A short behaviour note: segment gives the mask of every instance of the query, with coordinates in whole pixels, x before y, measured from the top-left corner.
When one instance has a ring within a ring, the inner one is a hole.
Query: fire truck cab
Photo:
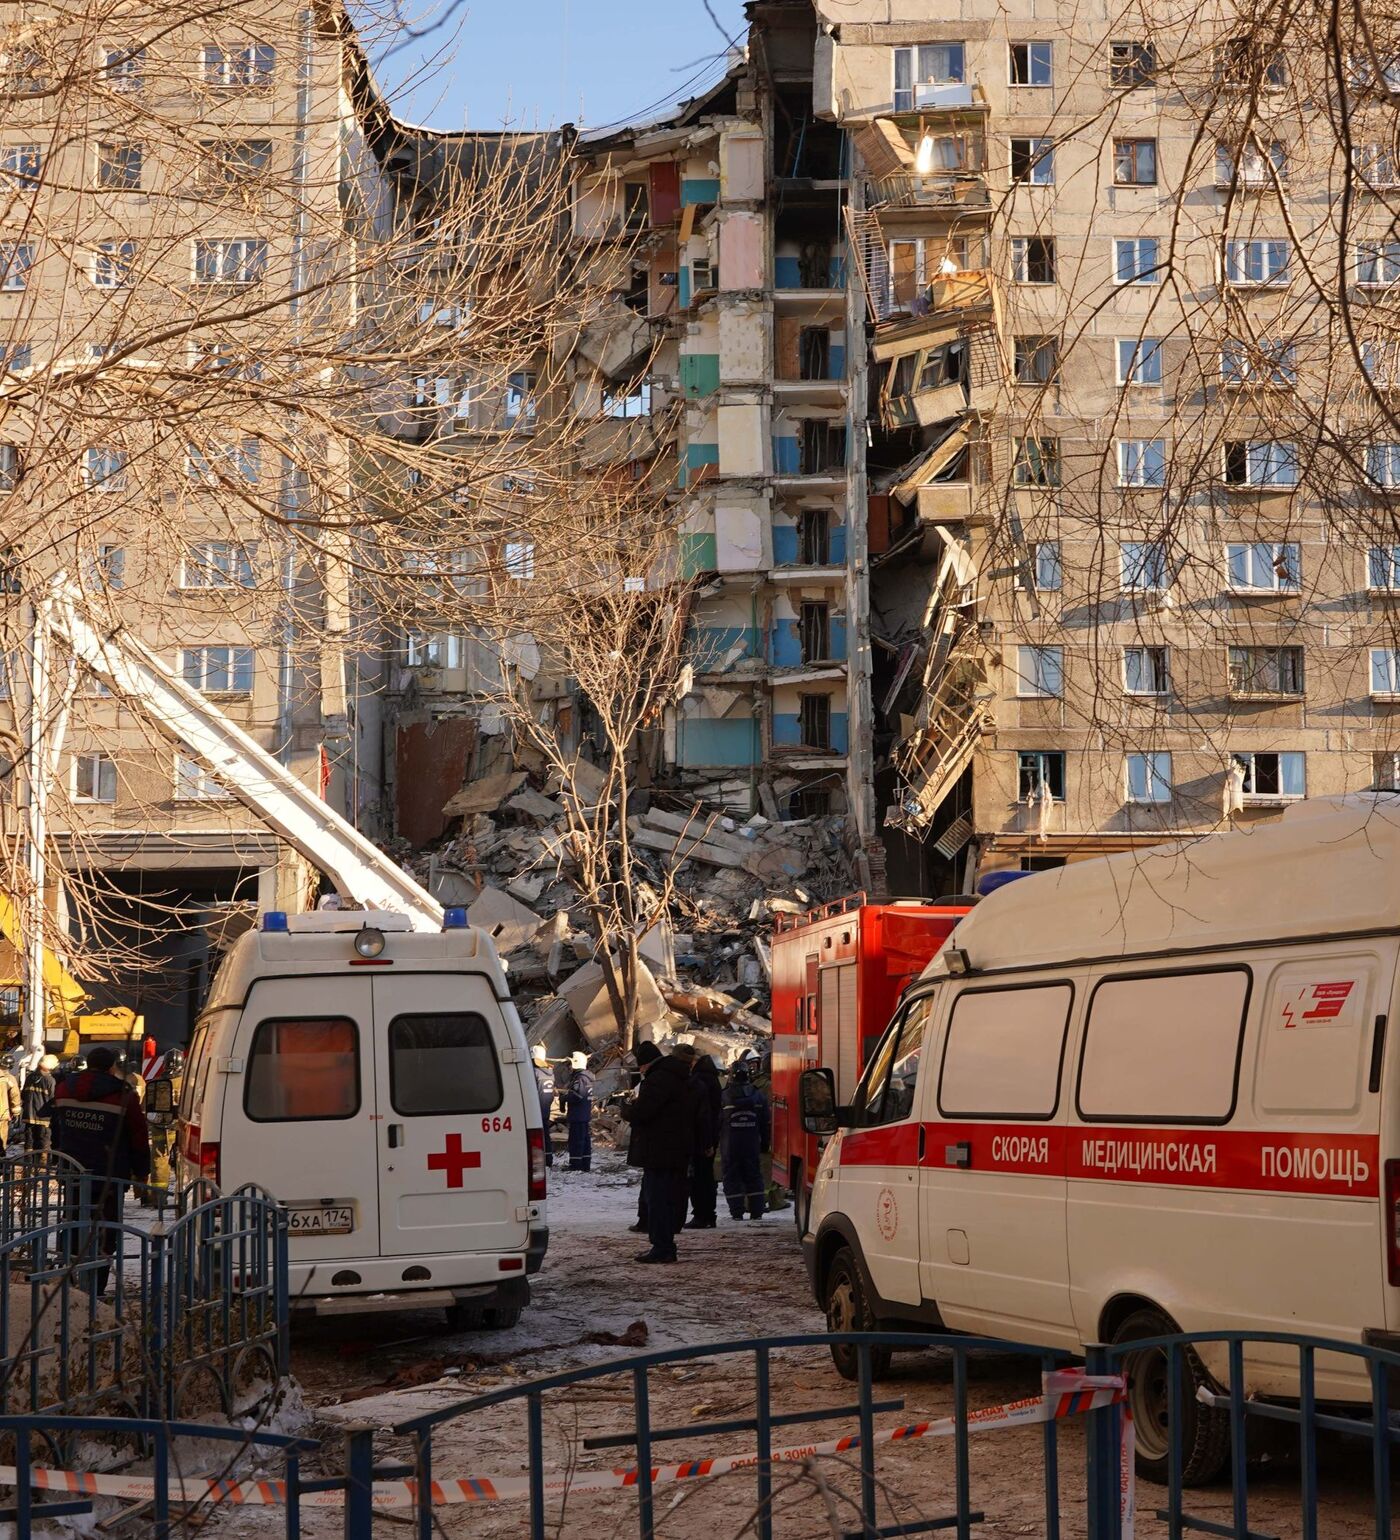
[[[819,1153],[818,1137],[803,1132],[797,1081],[803,1071],[822,1065],[831,1068],[842,1103],[852,1096],[873,1046],[878,1042],[906,985],[917,978],[971,906],[971,901],[866,903],[864,894],[857,894],[797,916],[777,915],[772,956],[773,1057],[772,1062],[773,1182],[793,1196],[798,1226],[802,1234]]]

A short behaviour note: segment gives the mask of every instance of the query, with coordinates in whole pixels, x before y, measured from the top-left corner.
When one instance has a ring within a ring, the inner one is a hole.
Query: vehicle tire
[[[522,1318],[524,1306],[522,1301],[513,1303],[486,1307],[481,1313],[482,1318],[481,1325],[483,1329],[490,1331],[502,1331],[514,1328]]]
[[[1168,1357],[1165,1350],[1154,1348],[1124,1354],[1121,1361],[1129,1384],[1129,1403],[1135,1424],[1137,1472],[1145,1479],[1164,1486],[1169,1482],[1171,1433],[1168,1415]],[[1205,1407],[1197,1399],[1197,1391],[1204,1386],[1216,1388],[1196,1352],[1187,1348],[1181,1358],[1186,1380],[1182,1387],[1182,1426],[1180,1433],[1183,1485],[1196,1487],[1206,1485],[1219,1476],[1229,1460],[1231,1448],[1229,1418],[1221,1409]],[[1179,1327],[1160,1310],[1146,1306],[1127,1317],[1112,1334],[1115,1345],[1178,1333]]]
[[[482,1307],[459,1301],[446,1309],[447,1326],[449,1331],[456,1332],[474,1331],[483,1329],[483,1311]]]
[[[878,1329],[855,1257],[849,1247],[843,1247],[833,1259],[827,1274],[824,1291],[824,1305],[828,1332],[869,1332]],[[845,1379],[853,1382],[859,1379],[859,1351],[854,1344],[833,1344],[830,1349],[837,1372]],[[873,1347],[870,1354],[873,1379],[881,1379],[888,1373],[892,1354],[889,1348]]]

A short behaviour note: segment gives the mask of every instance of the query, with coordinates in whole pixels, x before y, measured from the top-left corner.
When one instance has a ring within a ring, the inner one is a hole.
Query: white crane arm
[[[340,894],[365,906],[409,915],[416,930],[442,930],[443,908],[422,886],[307,787],[206,698],[174,674],[150,649],[130,634],[115,635],[93,622],[85,599],[66,577],[55,580],[43,609],[48,625],[63,638],[77,658],[126,702],[213,773],[234,798],[331,879]]]

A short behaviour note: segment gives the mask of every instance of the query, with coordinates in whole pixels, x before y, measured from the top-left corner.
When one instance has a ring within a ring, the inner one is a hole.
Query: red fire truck
[[[793,1196],[800,1224],[806,1209],[818,1153],[816,1137],[802,1130],[797,1090],[800,1073],[822,1065],[834,1070],[838,1103],[849,1103],[867,1059],[884,1030],[905,987],[918,976],[970,906],[966,901],[931,905],[920,900],[868,905],[862,893],[795,916],[778,914],[772,950],[772,1176],[775,1183]]]

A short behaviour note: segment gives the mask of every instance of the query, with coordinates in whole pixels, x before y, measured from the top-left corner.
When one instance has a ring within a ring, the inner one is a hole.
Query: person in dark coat
[[[722,1091],[717,1068],[712,1058],[702,1054],[697,1061],[689,1083],[695,1112],[695,1147],[691,1162],[689,1197],[691,1212],[686,1228],[714,1228],[717,1222],[717,1183],[715,1173],[715,1157],[718,1147]]]
[[[74,1160],[93,1180],[88,1191],[69,1194],[69,1205],[76,1214],[91,1203],[91,1215],[105,1222],[99,1233],[95,1250],[105,1261],[96,1273],[96,1292],[105,1292],[110,1272],[110,1260],[117,1247],[121,1191],[126,1182],[146,1183],[150,1173],[149,1130],[139,1097],[115,1072],[116,1054],[101,1045],[89,1052],[86,1069],[58,1080],[53,1098],[45,1110],[50,1119],[52,1148]]]
[[[60,1063],[54,1054],[44,1054],[38,1068],[32,1071],[25,1081],[22,1090],[22,1107],[25,1129],[25,1145],[28,1150],[45,1151],[50,1148],[50,1124],[45,1109],[53,1097],[56,1087],[54,1073]]]
[[[638,1045],[633,1056],[636,1067],[636,1073],[632,1088],[635,1092],[643,1082],[650,1067],[661,1060],[663,1054],[653,1041],[644,1041]],[[644,1140],[638,1129],[630,1128],[627,1152],[627,1162],[629,1166],[640,1167],[642,1163],[641,1153]],[[633,1233],[648,1233],[647,1192],[644,1180],[639,1192],[637,1221],[628,1228]]]
[[[556,1094],[555,1076],[543,1044],[535,1044],[532,1050],[532,1059],[541,1109],[545,1163],[547,1167],[553,1165],[553,1148],[550,1129]]]
[[[667,1264],[677,1261],[675,1238],[682,1224],[689,1179],[690,1160],[694,1150],[694,1111],[688,1083],[698,1054],[692,1044],[677,1044],[670,1054],[649,1064],[635,1099],[621,1110],[637,1137],[636,1157],[642,1167],[650,1249],[636,1257],[639,1262]]]
[[[722,1098],[720,1140],[724,1190],[732,1218],[742,1220],[746,1212],[754,1220],[761,1219],[767,1207],[766,1183],[762,1171],[762,1158],[771,1148],[771,1120],[767,1101],[753,1084],[754,1065],[747,1060],[740,1060],[734,1067]]]
[[[591,1121],[594,1080],[587,1067],[587,1055],[576,1051],[571,1057],[571,1072],[564,1091],[564,1098],[568,1135],[569,1169],[591,1171]]]

